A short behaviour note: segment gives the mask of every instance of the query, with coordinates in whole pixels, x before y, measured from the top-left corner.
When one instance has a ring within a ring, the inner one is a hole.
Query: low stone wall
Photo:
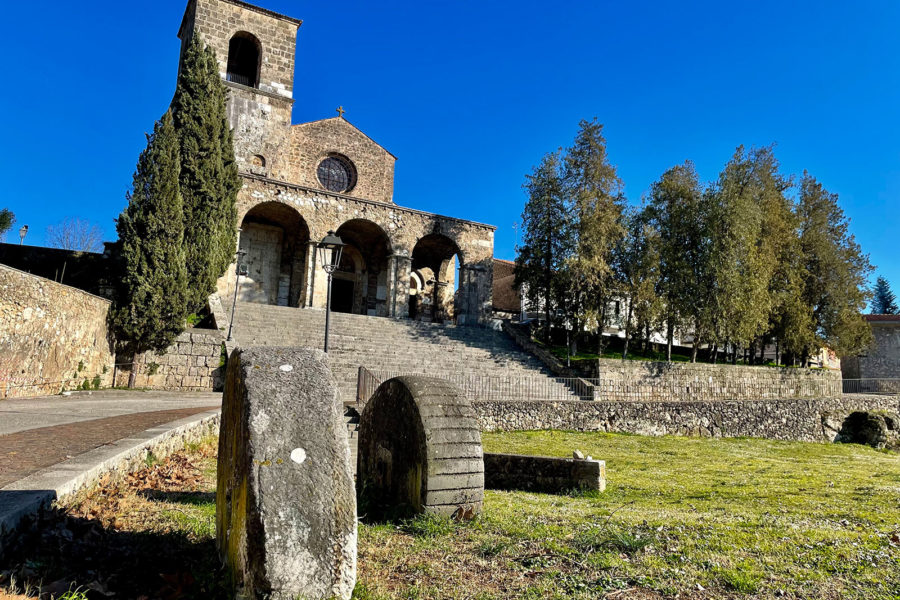
[[[224,336],[217,330],[189,329],[179,335],[170,347],[162,353],[149,352],[138,355],[137,366],[136,387],[152,389],[191,391],[218,391],[222,389],[224,378],[224,367],[220,365]],[[127,386],[131,369],[128,357],[119,357],[116,373],[116,386]]]
[[[605,461],[534,456],[512,454],[484,453],[484,480],[486,489],[521,490],[554,493],[581,490],[604,491],[606,482],[605,471]]]
[[[578,367],[567,367],[549,351],[531,340],[525,327],[504,322],[504,331],[514,339],[518,345],[539,359],[558,377],[582,378],[579,394],[595,400],[614,402],[693,402],[697,401],[836,398],[842,393],[841,373],[835,370],[784,368],[677,362],[605,359],[578,361]]]
[[[0,264],[0,399],[7,397],[25,397],[54,394],[66,389],[108,387],[113,380],[113,338],[107,327],[109,301],[77,289]]]
[[[505,431],[549,429],[629,433],[645,435],[688,435],[712,437],[738,437],[742,436],[801,441],[832,441],[840,429],[843,419],[855,410],[884,410],[896,412],[900,409],[900,396],[852,395],[829,399],[690,402],[669,402],[481,401],[472,403],[483,431]]]
[[[644,402],[651,401],[699,401],[837,398],[841,393],[841,372],[829,370],[728,365],[724,364],[678,363],[600,359],[595,362],[596,370],[591,380],[595,387],[595,400]]]

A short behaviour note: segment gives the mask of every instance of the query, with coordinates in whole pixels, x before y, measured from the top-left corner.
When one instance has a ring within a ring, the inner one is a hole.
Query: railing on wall
[[[868,378],[864,379],[843,379],[843,393],[848,394],[882,394],[891,395],[900,394],[900,378]]]
[[[476,376],[447,374],[439,377],[457,385],[471,401],[524,400],[594,400],[593,387],[586,380],[574,378],[529,377]],[[434,374],[409,372],[371,371],[363,367],[359,367],[357,387],[357,403],[365,404],[382,382],[395,377],[410,375],[427,376]]]
[[[624,402],[660,402],[781,400],[804,399],[826,399],[839,397],[842,393],[840,379],[797,380],[777,382],[769,381],[758,382],[693,380],[687,383],[632,381],[591,378],[477,376],[447,374],[439,376],[461,387],[471,401],[535,400],[548,401],[577,400],[600,400]],[[435,375],[427,373],[372,371],[360,366],[357,385],[357,402],[364,405],[382,382],[394,377],[406,375]],[[870,393],[900,393],[900,380],[895,380],[897,392],[890,392],[886,386],[881,386],[883,391]]]

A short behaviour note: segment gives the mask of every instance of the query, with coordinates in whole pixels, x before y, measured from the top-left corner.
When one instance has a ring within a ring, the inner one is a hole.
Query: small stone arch
[[[362,513],[376,520],[426,512],[471,519],[482,511],[484,491],[484,464],[479,425],[473,407],[458,387],[445,380],[424,376],[404,376],[391,379],[381,384],[364,408],[360,419],[357,482],[357,490]]]
[[[388,316],[390,311],[388,293],[390,270],[389,260],[392,254],[392,244],[390,238],[382,227],[373,221],[358,218],[346,221],[337,229],[336,233],[346,245],[345,252],[353,256],[356,264],[355,278],[336,279],[332,291],[332,309],[336,306],[344,312],[374,316]]]
[[[268,201],[253,205],[241,218],[239,249],[245,253],[242,260],[243,269],[238,296],[243,301],[286,306],[302,306],[305,278],[305,267],[309,250],[310,230],[304,217],[291,205],[277,201]]]
[[[259,88],[260,72],[262,61],[262,46],[257,37],[247,31],[239,31],[234,34],[229,42],[229,48],[226,69],[226,80],[253,88]]]
[[[431,284],[423,287],[428,291],[428,296],[421,294],[414,300],[410,300],[410,314],[421,320],[440,322],[453,320],[459,311],[456,300],[456,289],[462,282],[457,280],[457,268],[461,268],[465,265],[463,254],[455,240],[442,233],[430,233],[418,239],[411,254],[411,272],[432,273]]]

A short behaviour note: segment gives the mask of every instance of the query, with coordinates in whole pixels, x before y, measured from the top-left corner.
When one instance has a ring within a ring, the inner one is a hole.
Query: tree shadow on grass
[[[136,492],[145,499],[160,502],[184,504],[196,506],[215,504],[216,498],[215,492],[190,491],[191,492],[171,491],[164,491],[148,489]]]
[[[123,598],[152,600],[203,599],[216,600],[229,598],[226,573],[220,564],[214,540],[193,540],[181,533],[133,532],[103,526],[99,521],[71,516],[59,508],[45,511],[37,523],[33,534],[22,538],[21,543],[4,557],[0,567],[0,573],[21,583],[29,582],[43,591],[42,598],[57,598],[71,588],[79,587],[91,598]]]

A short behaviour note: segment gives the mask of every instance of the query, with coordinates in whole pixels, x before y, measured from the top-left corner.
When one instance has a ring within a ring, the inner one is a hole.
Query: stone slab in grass
[[[446,380],[423,376],[405,376],[388,380],[381,384],[365,407],[360,418],[357,481],[361,506],[366,516],[379,519],[405,516],[425,512],[470,519],[480,513],[483,506],[484,468],[480,429],[472,406],[459,388]]]
[[[307,348],[259,348],[237,349],[230,358],[226,378],[219,446],[216,519],[218,548],[240,597],[276,600],[350,598],[355,584],[357,548],[356,500],[350,465],[350,452],[337,389],[324,352]]]

